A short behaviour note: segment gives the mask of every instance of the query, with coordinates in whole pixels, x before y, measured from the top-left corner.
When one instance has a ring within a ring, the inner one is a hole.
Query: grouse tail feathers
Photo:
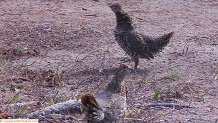
[[[164,48],[169,42],[172,37],[175,33],[173,32],[169,32],[171,33],[165,34],[155,39],[156,44],[158,48],[158,51]]]

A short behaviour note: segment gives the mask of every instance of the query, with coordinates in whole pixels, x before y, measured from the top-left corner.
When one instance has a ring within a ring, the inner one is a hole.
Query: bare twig
[[[8,107],[12,108],[17,107],[29,105],[27,106],[31,105],[36,104],[39,102],[37,101],[31,101],[29,102],[25,102],[12,104],[2,105],[1,108],[8,108]]]
[[[184,105],[172,103],[151,103],[153,104],[149,104],[145,107],[154,107],[159,106],[170,107],[183,108],[195,108],[193,107],[188,105]]]
[[[183,50],[182,54],[184,54],[188,52],[188,41],[186,41],[184,47],[183,46]]]
[[[96,14],[87,14],[84,16],[91,16],[98,17],[98,15]]]
[[[137,121],[142,121],[144,119],[140,119],[130,118],[124,118],[124,120]]]

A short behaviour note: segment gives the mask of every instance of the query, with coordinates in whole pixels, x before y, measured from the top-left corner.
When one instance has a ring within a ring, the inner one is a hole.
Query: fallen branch
[[[124,118],[124,120],[137,121],[143,121],[143,119],[139,119],[131,118]]]
[[[188,105],[184,105],[172,103],[151,103],[153,104],[149,104],[145,107],[153,107],[160,106],[169,107],[182,108],[195,108],[193,107]]]
[[[29,119],[38,118],[47,118],[45,117],[51,114],[67,114],[72,113],[70,114],[78,113],[82,113],[83,109],[83,105],[79,102],[75,100],[69,100],[69,101],[58,103],[45,108],[41,110],[38,110],[29,114],[26,115],[26,118],[31,118]]]
[[[87,14],[84,16],[91,16],[98,17],[98,15],[96,14]]]
[[[34,105],[40,103],[37,101],[31,101],[29,102],[25,102],[12,104],[2,105],[1,107],[2,109],[6,108],[10,108],[8,107],[12,108],[17,107],[25,106],[29,105],[27,106],[32,105]]]

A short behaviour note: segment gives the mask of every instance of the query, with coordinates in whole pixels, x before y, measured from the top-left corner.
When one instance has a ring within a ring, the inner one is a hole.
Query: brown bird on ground
[[[123,80],[125,76],[128,72],[127,72],[129,68],[125,65],[121,65],[117,70],[112,80],[108,85],[107,88],[95,97],[94,96],[94,95],[90,93],[86,93],[82,95],[81,100],[82,104],[86,107],[86,119],[88,123],[112,123],[116,121],[120,116],[124,116],[126,111],[127,106],[126,103],[126,89],[125,84]]]
[[[119,45],[132,59],[135,63],[134,69],[135,68],[136,70],[139,64],[139,58],[145,58],[149,60],[152,58],[153,59],[155,54],[161,51],[169,42],[174,33],[174,32],[169,33],[155,38],[153,37],[147,36],[143,34],[136,32],[133,26],[132,21],[129,15],[123,10],[119,4],[114,4],[110,5],[110,7],[115,14],[116,16],[116,20],[117,24],[114,32],[115,36],[115,39]]]

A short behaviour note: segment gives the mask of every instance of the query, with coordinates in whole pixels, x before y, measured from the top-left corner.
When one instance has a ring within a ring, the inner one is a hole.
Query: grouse
[[[119,45],[131,58],[135,63],[134,69],[135,68],[136,70],[139,64],[139,58],[144,58],[150,60],[151,58],[153,59],[155,54],[161,51],[169,42],[174,33],[175,32],[171,32],[167,34],[161,35],[163,36],[155,37],[147,36],[143,34],[136,32],[133,26],[132,21],[129,15],[123,10],[119,4],[114,4],[110,5],[110,7],[115,14],[116,16],[116,22],[117,24],[114,32],[115,38],[115,39]]]
[[[91,92],[90,94],[89,92],[82,95],[81,100],[82,104],[86,107],[86,119],[88,123],[111,123],[116,121],[120,116],[124,116],[126,111],[126,89],[125,84],[123,80],[125,76],[128,72],[127,72],[129,68],[125,65],[121,65],[117,70],[112,80],[108,85],[106,89],[100,93],[95,97],[94,96]]]

